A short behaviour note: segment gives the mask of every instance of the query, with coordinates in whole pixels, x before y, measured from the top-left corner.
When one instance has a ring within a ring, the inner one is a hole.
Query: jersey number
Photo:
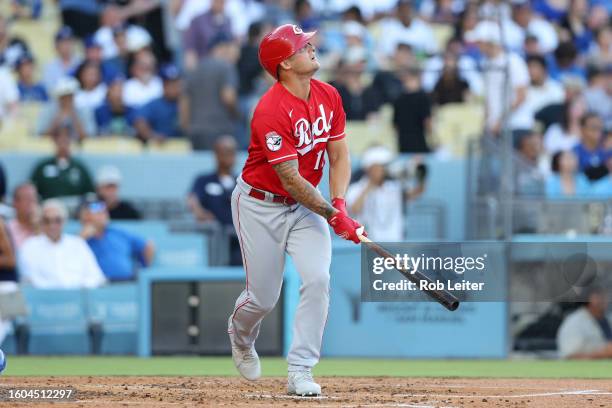
[[[324,150],[320,150],[317,155],[317,159],[314,168],[314,170],[319,170],[322,166],[324,161],[323,158]]]

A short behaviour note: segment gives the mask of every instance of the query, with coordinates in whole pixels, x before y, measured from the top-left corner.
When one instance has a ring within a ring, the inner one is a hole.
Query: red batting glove
[[[346,215],[348,215],[348,212],[347,212],[345,199],[340,197],[335,197],[337,198],[332,199],[332,206],[339,211],[345,214]]]
[[[348,216],[340,211],[337,213],[328,220],[329,225],[333,228],[334,232],[339,236],[347,240],[353,241],[354,243],[359,244],[360,242],[359,238],[357,234],[357,229],[361,227],[361,225],[353,219]],[[365,236],[365,231],[361,234]]]
[[[344,198],[340,197],[335,197],[337,198],[332,199],[332,206],[339,211],[348,217],[353,223],[354,228],[356,229],[363,226],[358,223],[358,222],[351,218],[350,217],[346,208],[346,202]],[[361,235],[368,237],[367,236],[367,231],[366,233],[364,229]]]

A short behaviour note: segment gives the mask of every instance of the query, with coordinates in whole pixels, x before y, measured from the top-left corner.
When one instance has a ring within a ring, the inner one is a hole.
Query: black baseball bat
[[[452,294],[445,290],[435,290],[425,289],[423,291],[450,311],[454,311],[458,308],[460,303],[459,299]],[[433,283],[432,279],[428,277],[419,271],[412,272],[401,269],[396,265],[395,269],[408,279],[416,284],[420,287],[420,282],[425,281],[429,283]],[[395,259],[395,257],[383,248],[366,237],[360,234],[358,234],[360,241],[366,245],[372,250],[381,256],[387,258]]]

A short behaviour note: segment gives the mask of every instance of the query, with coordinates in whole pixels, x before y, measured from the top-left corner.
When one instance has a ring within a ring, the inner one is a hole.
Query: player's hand
[[[340,197],[335,197],[337,198],[332,199],[332,206],[339,211],[345,214],[346,215],[348,215],[348,212],[346,208],[346,203],[345,199]]]
[[[357,229],[363,228],[358,222],[351,218],[343,212],[339,211],[328,220],[329,225],[333,228],[334,232],[339,236],[347,240],[353,241],[354,243],[359,244],[360,240],[358,234]],[[361,235],[367,236],[364,230]]]

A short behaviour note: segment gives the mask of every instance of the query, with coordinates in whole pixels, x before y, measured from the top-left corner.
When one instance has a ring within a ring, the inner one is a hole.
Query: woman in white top
[[[75,96],[75,106],[79,109],[85,109],[93,112],[104,103],[107,92],[107,87],[102,81],[101,69],[97,63],[85,61],[78,67],[76,75],[81,87]]]

